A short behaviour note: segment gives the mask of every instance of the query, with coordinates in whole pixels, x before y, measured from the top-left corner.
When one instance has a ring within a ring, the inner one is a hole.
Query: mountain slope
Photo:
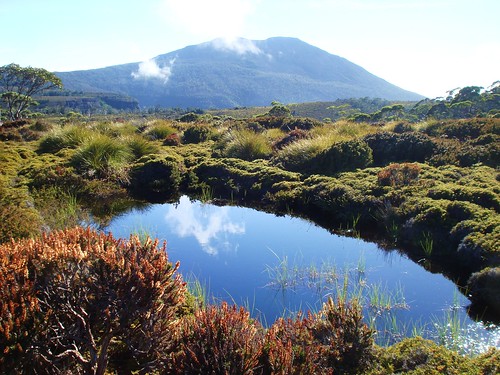
[[[273,100],[288,103],[333,100],[340,98],[363,97],[376,97],[393,100],[420,100],[422,96],[402,89],[387,82],[343,58],[328,53],[295,38],[278,37],[260,41],[241,39],[233,41],[218,40],[188,47],[159,56],[148,62],[127,64],[92,70],[55,73],[61,78],[66,89],[99,92],[114,92],[128,95],[137,99],[141,106],[153,106],[219,108],[268,105]]]

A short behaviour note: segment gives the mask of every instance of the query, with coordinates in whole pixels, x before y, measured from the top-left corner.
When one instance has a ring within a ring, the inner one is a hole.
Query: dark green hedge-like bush
[[[372,151],[366,142],[358,140],[352,140],[335,143],[329,148],[321,152],[309,162],[311,170],[315,173],[326,175],[333,175],[341,171],[354,170],[358,168],[364,168],[368,166],[372,163]]]
[[[261,116],[254,119],[253,120],[268,129],[271,128],[279,128],[286,132],[296,129],[309,130],[317,126],[322,126],[322,123],[318,120],[313,119],[309,118],[293,117],[262,116]]]
[[[192,143],[199,143],[207,141],[212,136],[212,131],[209,126],[200,124],[196,124],[187,128],[184,132],[183,137],[183,142],[187,144]]]
[[[435,151],[436,146],[432,140],[425,134],[414,132],[403,133],[401,134],[385,132],[381,132],[365,136],[364,140],[372,150],[373,154],[373,161],[375,165],[384,165],[391,162],[422,162],[432,156]]]
[[[491,308],[495,310],[496,314],[500,314],[500,267],[496,267],[492,268],[488,267],[479,272],[472,274],[467,283],[468,290],[471,292],[472,298],[476,303],[486,304]]]
[[[195,184],[191,186],[191,189],[198,191],[204,186],[210,186],[216,195],[228,198],[235,197],[253,199],[262,199],[268,193],[272,193],[276,191],[275,184],[287,181],[299,181],[301,176],[297,173],[287,171],[274,167],[268,165],[264,162],[252,162],[229,158],[222,159],[209,159],[202,162],[193,169],[193,173],[196,177]]]
[[[158,195],[167,197],[170,195],[178,193],[180,187],[183,180],[183,176],[185,172],[185,168],[182,157],[172,153],[173,154],[152,155],[141,158],[132,166],[130,173],[130,188],[137,194],[147,196],[151,194],[156,197]]]

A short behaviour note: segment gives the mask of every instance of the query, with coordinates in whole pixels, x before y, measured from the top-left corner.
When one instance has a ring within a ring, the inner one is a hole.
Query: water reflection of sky
[[[226,251],[237,250],[238,246],[238,241],[230,241],[230,235],[240,235],[245,233],[245,222],[232,222],[229,213],[229,207],[215,207],[207,205],[191,205],[187,197],[182,197],[178,206],[169,206],[165,218],[166,224],[175,235],[182,238],[192,236],[197,240],[201,248],[207,253],[213,255],[217,255],[221,250]],[[237,237],[231,236],[232,240]]]
[[[177,204],[152,205],[148,210],[134,211],[113,220],[108,228],[117,237],[128,237],[130,233],[143,231],[166,242],[169,259],[173,262],[180,261],[180,271],[186,276],[194,275],[215,299],[224,300],[246,306],[254,316],[258,317],[265,323],[272,323],[277,317],[303,310],[318,310],[329,295],[334,295],[342,285],[344,275],[348,275],[350,292],[355,292],[362,285],[366,300],[370,300],[377,289],[394,299],[396,294],[403,294],[402,300],[409,308],[392,311],[387,319],[398,319],[400,326],[411,327],[416,324],[427,327],[444,320],[452,307],[462,321],[471,326],[478,326],[469,319],[465,308],[469,303],[452,282],[439,274],[432,274],[397,252],[381,250],[376,244],[365,242],[360,239],[337,236],[304,220],[288,217],[281,217],[242,207],[222,207],[191,201],[183,196]],[[500,334],[497,329],[493,339],[498,347]],[[480,337],[486,331],[480,326],[476,337]],[[384,317],[376,315],[377,322],[383,322]],[[375,313],[365,308],[365,316]],[[318,279],[314,274],[322,274]]]

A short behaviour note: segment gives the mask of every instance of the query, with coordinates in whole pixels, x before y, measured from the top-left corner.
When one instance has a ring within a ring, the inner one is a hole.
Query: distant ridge
[[[219,39],[160,55],[150,61],[119,65],[98,69],[55,73],[61,78],[66,89],[75,91],[96,92],[110,92],[128,95],[138,100],[140,107],[151,106],[210,108],[227,108],[245,106],[263,106],[278,101],[286,104],[319,101],[331,101],[337,99],[367,97],[409,101],[420,100],[423,96],[400,88],[368,72],[361,67],[341,57],[329,53],[295,38],[276,37],[261,41],[255,41],[241,38],[233,40]]]

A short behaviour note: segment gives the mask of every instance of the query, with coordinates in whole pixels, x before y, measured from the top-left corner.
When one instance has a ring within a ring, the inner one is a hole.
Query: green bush
[[[256,133],[250,130],[238,130],[230,132],[228,136],[229,140],[223,152],[225,157],[231,157],[251,161],[257,159],[263,159],[267,158],[271,155],[272,151],[271,145],[265,136],[259,133]]]
[[[274,164],[280,166],[285,169],[296,172],[302,172],[310,170],[311,166],[311,161],[320,153],[331,146],[333,142],[331,138],[327,136],[319,136],[314,138],[307,138],[298,140],[287,145],[278,151],[272,160]]]
[[[432,156],[435,151],[436,147],[433,141],[426,135],[421,133],[413,132],[399,134],[386,132],[378,132],[380,133],[371,134],[364,137],[364,141],[369,145],[373,152],[373,162],[377,165],[384,165],[391,162],[423,162]]]
[[[327,175],[333,175],[341,171],[354,170],[358,168],[365,168],[372,163],[372,152],[369,146],[364,141],[357,140],[334,143],[330,148],[324,150],[310,160],[310,165],[312,172]]]
[[[162,140],[166,139],[169,135],[176,133],[177,131],[171,124],[170,122],[162,121],[157,121],[153,123],[153,125],[146,130],[146,136],[153,140]]]
[[[15,239],[29,237],[33,237],[41,233],[42,219],[36,209],[34,208],[33,201],[26,188],[19,188],[13,189],[9,184],[7,179],[0,175],[0,243],[6,242],[13,238]]]
[[[406,339],[399,343],[387,348],[379,348],[376,354],[376,361],[366,373],[374,375],[397,374],[428,375],[453,374],[469,374],[473,375],[494,374],[498,368],[498,363],[492,366],[488,363],[489,358],[494,358],[495,353],[491,352],[476,360],[461,355],[442,346],[440,346],[431,341],[416,337],[417,338]],[[488,367],[492,372],[488,371]]]
[[[492,267],[494,268],[487,267],[479,272],[473,273],[467,283],[467,288],[471,296],[473,302],[487,306],[494,310],[495,314],[500,314],[500,267]],[[493,314],[492,310],[489,314]]]
[[[102,135],[98,135],[93,138],[79,147],[71,158],[71,164],[81,173],[89,177],[106,178],[118,178],[123,181],[127,181],[127,175],[126,171],[128,163],[132,157],[130,150],[121,140]]]
[[[289,181],[299,181],[300,175],[296,173],[285,171],[279,168],[267,165],[267,163],[262,161],[256,162],[250,162],[232,158],[228,159],[205,159],[205,160],[198,164],[193,170],[195,178],[190,189],[198,190],[207,185],[211,187],[216,195],[228,198],[234,198],[257,199],[261,200],[267,195],[276,192],[279,183]]]
[[[184,130],[183,138],[183,142],[188,144],[193,143],[200,143],[209,140],[212,135],[212,130],[209,126],[200,124],[190,126]]]
[[[125,143],[133,155],[134,159],[138,159],[144,156],[152,154],[156,154],[160,151],[160,147],[156,144],[150,141],[139,135],[135,135],[124,139]]]
[[[166,197],[175,194],[177,194],[181,185],[185,171],[184,163],[182,158],[176,154],[172,153],[170,154],[152,155],[146,156],[138,160],[132,167],[130,171],[130,186],[133,192],[138,195],[152,197]]]

